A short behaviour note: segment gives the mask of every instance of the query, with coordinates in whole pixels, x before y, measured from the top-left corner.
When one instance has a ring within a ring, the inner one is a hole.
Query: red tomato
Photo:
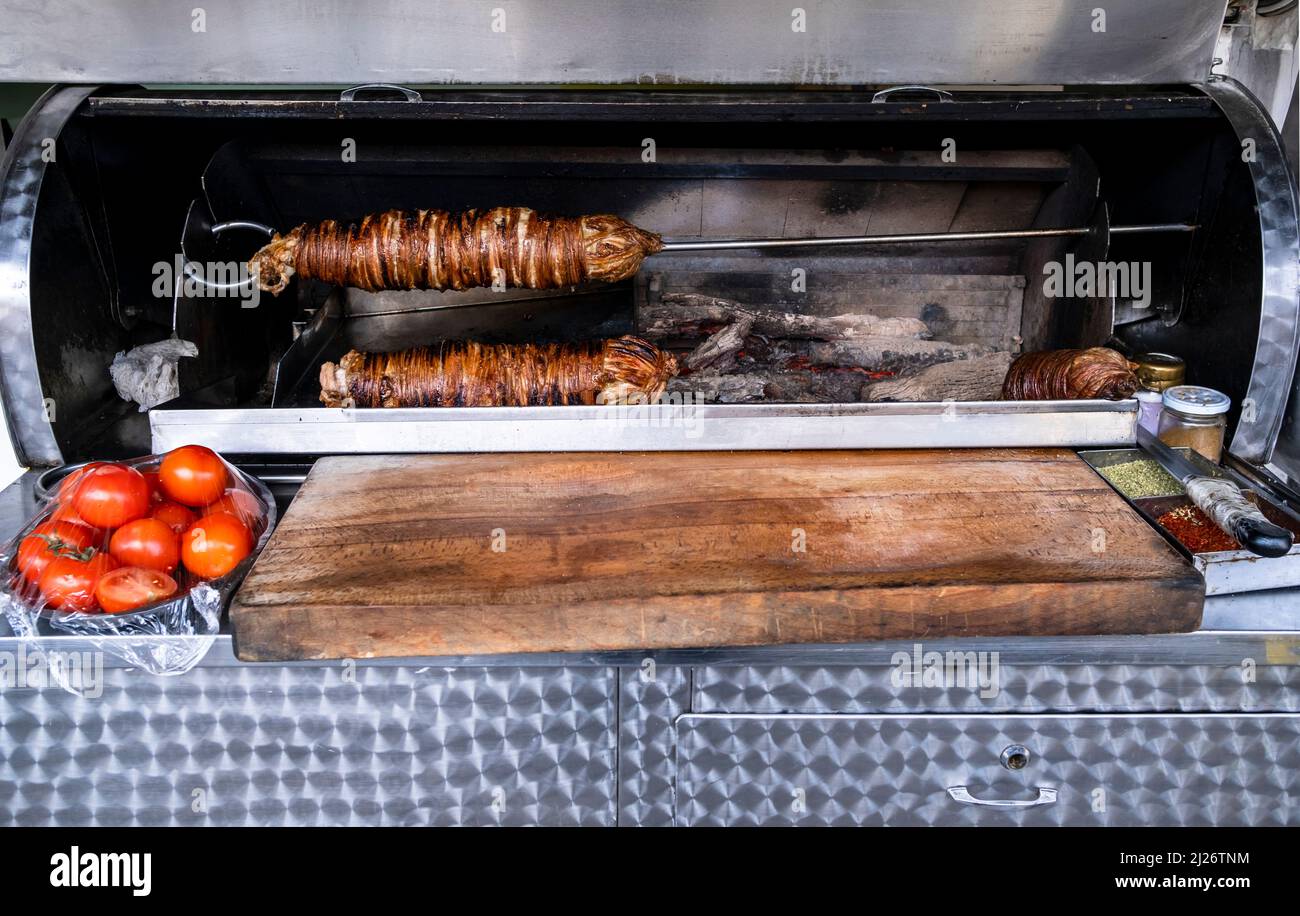
[[[141,471],[149,486],[151,502],[155,504],[165,501],[165,496],[162,491],[160,481],[160,475],[158,471]]]
[[[88,524],[77,513],[71,502],[57,503],[55,509],[50,518],[50,521],[69,522],[90,528],[100,535],[105,533],[101,530]]]
[[[206,508],[205,514],[223,513],[233,515],[251,528],[259,527],[265,511],[258,499],[249,491],[237,488],[226,489],[222,496]]]
[[[156,505],[151,513],[151,517],[160,521],[167,525],[178,535],[184,532],[197,518],[194,512],[178,503],[166,501]]]
[[[160,481],[163,492],[170,499],[188,506],[206,506],[221,497],[228,483],[228,471],[222,459],[212,450],[202,446],[190,445],[174,449],[165,456],[160,467]]]
[[[96,606],[94,587],[103,575],[117,567],[117,562],[106,553],[97,553],[87,561],[67,556],[56,557],[48,565],[40,577],[39,588],[44,599],[52,608],[74,611],[92,611]]]
[[[179,546],[178,535],[164,522],[154,518],[142,518],[127,523],[115,532],[110,541],[109,552],[122,566],[139,567],[166,572],[174,570],[179,562]]]
[[[129,566],[113,569],[101,577],[95,587],[95,597],[100,607],[107,613],[117,613],[130,610],[160,601],[174,595],[178,589],[176,581],[170,576],[158,570]]]
[[[87,524],[101,528],[115,528],[147,514],[150,502],[148,484],[143,475],[132,468],[116,464],[103,464],[88,470],[75,486],[72,505],[76,512]]]
[[[51,520],[37,526],[20,544],[16,560],[17,569],[29,582],[36,583],[49,563],[58,556],[79,553],[95,544],[99,533],[86,526],[64,521]]]
[[[70,473],[61,480],[57,493],[57,498],[62,502],[69,502],[75,494],[75,488],[82,478],[91,470],[104,464],[103,462],[90,462],[82,467]]]
[[[218,513],[202,517],[189,528],[182,537],[182,560],[187,570],[202,578],[216,578],[231,572],[251,551],[254,543],[252,533],[246,525],[234,516],[224,513]]]

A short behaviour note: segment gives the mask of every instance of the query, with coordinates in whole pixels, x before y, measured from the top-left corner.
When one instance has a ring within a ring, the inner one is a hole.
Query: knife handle
[[[1210,477],[1193,477],[1185,481],[1187,496],[1221,529],[1232,536],[1244,547],[1257,555],[1267,557],[1279,557],[1289,553],[1293,544],[1293,536],[1291,532],[1270,522],[1256,506],[1248,500],[1240,488],[1234,482]]]
[[[1246,518],[1239,521],[1233,533],[1240,543],[1259,556],[1268,557],[1280,557],[1289,553],[1293,545],[1293,536],[1291,532],[1267,520],[1261,515],[1260,519]]]

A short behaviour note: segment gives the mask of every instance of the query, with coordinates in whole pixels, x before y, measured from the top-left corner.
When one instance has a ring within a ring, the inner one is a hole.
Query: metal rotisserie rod
[[[1065,227],[1016,230],[1002,230],[854,236],[787,238],[707,240],[666,240],[662,246],[662,252],[744,249],[855,246],[961,241],[1007,240],[1058,237],[1086,236],[1093,231],[1092,227]],[[1161,223],[1118,226],[1109,227],[1109,234],[1129,234],[1191,232],[1197,229],[1195,225],[1180,223]]]
[[[392,210],[347,223],[332,220],[299,225],[284,236],[267,229],[274,237],[248,262],[260,288],[279,294],[293,275],[371,291],[408,289],[459,290],[478,287],[545,289],[564,288],[595,280],[613,282],[634,276],[645,258],[662,252],[888,245],[1084,236],[1095,230],[1083,227],[831,237],[665,240],[612,214],[550,217],[522,207],[500,207],[484,211]],[[1197,227],[1182,222],[1110,227],[1111,234],[1191,232]],[[236,226],[250,228],[253,224],[241,221],[213,226],[214,233]]]

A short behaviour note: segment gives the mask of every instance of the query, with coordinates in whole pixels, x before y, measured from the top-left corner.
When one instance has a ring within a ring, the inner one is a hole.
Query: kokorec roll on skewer
[[[615,339],[569,344],[485,344],[474,342],[448,342],[436,347],[421,347],[394,353],[364,353],[350,350],[337,364],[326,362],[320,370],[321,400],[328,407],[388,407],[519,406],[611,403],[645,403],[657,399],[678,369],[674,356],[639,338],[626,336]]]
[[[1068,349],[1031,352],[1020,355],[1010,366],[1003,383],[1002,397],[1007,400],[1124,399],[1132,396],[1140,384],[1134,372],[1135,365],[1119,352],[1105,347],[1094,347],[1087,349]]]
[[[348,223],[331,220],[301,225],[284,235],[277,235],[248,262],[260,288],[278,295],[293,275],[369,291],[421,289],[452,290],[494,286],[539,289],[565,288],[591,280],[614,282],[635,275],[645,257],[663,249],[661,238],[612,215],[549,217],[523,207],[500,207],[485,211],[391,210]]]
[[[369,291],[417,289],[454,290],[488,286],[545,289],[571,286],[590,280],[617,281],[635,275],[645,257],[664,251],[685,251],[869,245],[1088,235],[1092,228],[1082,227],[882,235],[872,236],[665,240],[610,214],[564,217],[545,216],[523,207],[500,207],[485,211],[391,210],[345,224],[332,220],[300,225],[283,236],[259,224],[235,222],[220,225],[261,228],[273,234],[273,239],[250,259],[249,266],[261,289],[279,294],[294,274]],[[1187,232],[1197,228],[1189,223],[1111,226],[1110,233]]]

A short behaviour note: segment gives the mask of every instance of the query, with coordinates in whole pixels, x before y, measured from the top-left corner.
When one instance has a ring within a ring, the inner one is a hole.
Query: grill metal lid
[[[1101,7],[1093,0],[933,0],[905,4],[892,0],[827,0],[799,5],[782,0],[724,0],[660,3],[635,0],[514,0],[500,5],[469,0],[402,0],[371,7],[342,0],[280,5],[259,0],[208,0],[199,9],[158,0],[98,0],[94,3],[49,4],[0,0],[0,81],[282,84],[345,84],[375,82],[414,84],[688,84],[933,85],[1186,84],[1207,78],[1226,0],[1126,0]]]

